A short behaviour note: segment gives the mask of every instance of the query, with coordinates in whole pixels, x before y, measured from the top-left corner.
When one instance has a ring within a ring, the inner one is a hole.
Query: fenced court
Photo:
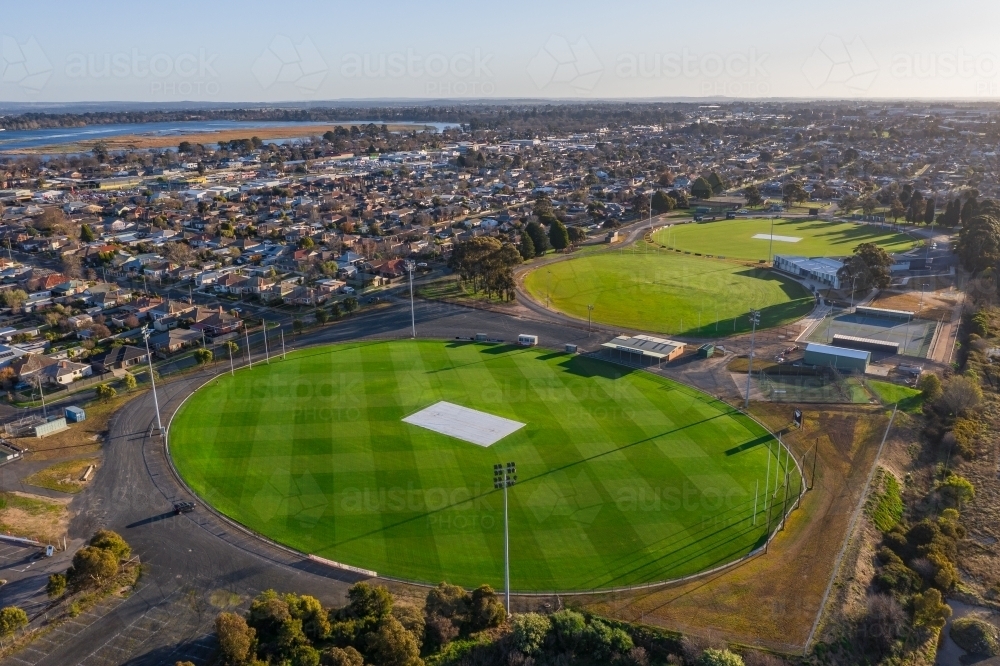
[[[753,382],[764,399],[773,402],[845,404],[869,404],[875,397],[865,386],[862,378],[837,372],[832,369],[821,370],[811,373],[782,371],[788,369],[773,365],[765,371],[756,371],[753,376]]]
[[[927,357],[938,323],[930,320],[913,318],[908,321],[845,312],[828,315],[808,336],[809,341],[831,345],[834,335],[842,335],[891,342],[899,345],[899,353],[919,357]]]

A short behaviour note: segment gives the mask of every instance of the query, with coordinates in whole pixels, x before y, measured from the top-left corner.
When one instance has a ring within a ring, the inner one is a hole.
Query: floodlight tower
[[[759,323],[760,319],[760,311],[752,308],[749,316],[752,323],[752,330],[751,345],[748,363],[748,369],[744,410],[748,409],[751,385],[752,367],[752,362],[754,353],[755,333],[756,327]]]
[[[154,401],[158,429],[162,437],[163,429],[161,421],[160,412],[156,390],[154,374],[151,355],[148,342],[150,333],[148,326],[144,326],[141,331],[146,347],[150,378]]]
[[[508,493],[507,488],[514,485],[516,481],[516,466],[514,462],[509,462],[505,465],[498,463],[494,465],[494,489],[503,489],[504,505],[504,567],[505,589],[505,604],[508,615],[510,614],[510,588],[509,565],[509,541],[508,518]]]
[[[413,273],[416,266],[414,261],[408,259],[404,261],[404,267],[409,274],[410,299],[411,303],[411,330],[412,336],[415,340],[416,335],[415,332],[415,318],[413,292]]]

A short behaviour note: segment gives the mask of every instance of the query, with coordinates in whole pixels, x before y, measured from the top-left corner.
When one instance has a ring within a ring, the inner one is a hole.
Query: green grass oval
[[[653,232],[653,241],[661,245],[687,251],[745,260],[768,260],[769,253],[811,257],[841,257],[851,255],[856,246],[865,242],[873,242],[891,253],[904,252],[914,247],[917,241],[910,235],[876,225],[845,222],[829,222],[817,219],[795,219],[743,218],[676,225]],[[758,235],[771,236],[773,227],[773,237],[796,238],[801,239],[796,241],[776,240],[772,242],[767,238],[753,238]]]
[[[509,494],[512,588],[525,591],[572,591],[638,584],[682,577],[735,560],[761,544],[765,534],[763,502],[766,470],[778,479],[777,445],[760,425],[710,396],[654,375],[587,358],[533,348],[424,341],[401,341],[330,346],[294,352],[284,360],[221,376],[189,397],[170,425],[170,450],[179,473],[195,492],[226,515],[260,533],[299,550],[399,578],[430,583],[446,580],[467,586],[503,583],[503,502],[492,486],[492,465],[515,460],[519,479]],[[528,424],[488,449],[404,423],[400,419],[441,399]],[[759,482],[758,515],[753,525],[754,499]]]
[[[672,335],[703,337],[716,337],[750,330],[749,312],[752,307],[761,310],[761,328],[777,326],[799,319],[811,311],[815,300],[804,287],[793,280],[768,270],[744,266],[722,261],[667,252],[641,252],[648,247],[641,243],[634,253],[625,248],[622,252],[605,252],[554,263],[536,269],[525,277],[524,287],[536,301],[583,320],[588,318],[588,305],[594,305],[591,316],[595,322]]]

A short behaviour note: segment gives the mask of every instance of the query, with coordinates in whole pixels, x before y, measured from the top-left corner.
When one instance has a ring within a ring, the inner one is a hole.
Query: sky
[[[570,2],[510,1],[490,3],[429,0],[422,2],[189,1],[133,2],[6,3],[0,28],[0,102],[267,102],[325,100],[427,99],[466,100],[527,98],[586,99],[727,97],[734,98],[876,98],[1000,99],[1000,1],[765,0]]]

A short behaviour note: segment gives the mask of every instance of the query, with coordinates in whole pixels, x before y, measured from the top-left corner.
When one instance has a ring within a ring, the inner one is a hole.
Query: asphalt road
[[[227,607],[244,606],[252,596],[267,588],[313,594],[328,604],[342,604],[353,575],[312,563],[300,555],[260,540],[203,507],[179,517],[171,513],[172,501],[190,498],[169,469],[162,440],[152,433],[156,421],[151,393],[129,403],[111,420],[104,464],[91,486],[72,501],[76,513],[69,530],[75,544],[82,544],[97,528],[108,527],[123,534],[147,568],[135,593],[121,601],[109,601],[38,640],[30,648],[5,660],[2,664],[44,664],[161,665],[184,659],[206,664],[213,651],[212,624],[217,613]],[[519,332],[537,334],[543,345],[558,348],[570,341],[584,350],[595,348],[607,338],[556,322],[545,322],[420,300],[415,304],[418,336],[451,339],[482,334],[513,341]],[[410,310],[402,300],[294,338],[286,334],[287,347],[296,348],[320,343],[369,338],[401,338],[410,336]],[[228,362],[162,384],[158,393],[164,425],[185,396],[217,373],[228,371]],[[16,584],[0,588],[0,606],[31,599],[38,606],[49,569],[65,565],[68,555],[18,580]],[[0,550],[0,567],[26,564],[23,552]],[[255,348],[254,363],[264,361]]]

